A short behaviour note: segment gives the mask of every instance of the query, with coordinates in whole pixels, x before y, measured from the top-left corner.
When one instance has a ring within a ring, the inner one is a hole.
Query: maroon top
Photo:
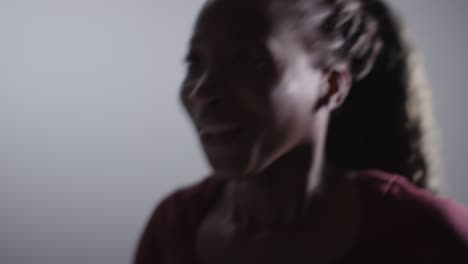
[[[336,264],[357,263],[463,263],[468,264],[468,209],[453,200],[440,197],[417,187],[401,177],[374,170],[359,173],[358,180],[362,202],[362,222],[357,241],[348,254]],[[202,221],[216,201],[224,185],[224,181],[210,177],[197,184],[177,191],[163,200],[152,215],[144,232],[136,252],[135,264],[200,264],[196,259],[195,244],[197,231]]]

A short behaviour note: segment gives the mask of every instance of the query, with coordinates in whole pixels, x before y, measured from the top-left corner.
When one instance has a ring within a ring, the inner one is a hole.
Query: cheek
[[[321,72],[313,67],[311,61],[312,58],[310,53],[304,50],[302,46],[298,44],[295,37],[288,31],[283,30],[280,30],[269,39],[268,44],[276,64],[281,66],[282,71],[276,84],[271,92],[270,99],[274,108],[275,118],[280,126],[291,126],[297,129],[304,129],[308,128],[313,118],[313,108],[320,95],[320,88]]]
[[[295,65],[291,65],[287,71],[272,91],[271,96],[271,100],[275,115],[276,122],[282,127],[288,126],[303,130],[309,127],[313,118],[313,108],[319,96],[320,78],[320,74],[305,65],[299,63]]]
[[[271,123],[272,115],[271,87],[273,86],[271,75],[267,76],[268,77],[248,76],[251,78],[239,78],[229,83],[231,93],[229,94],[227,104],[233,107],[236,111],[247,119],[252,123],[260,126],[260,127]]]

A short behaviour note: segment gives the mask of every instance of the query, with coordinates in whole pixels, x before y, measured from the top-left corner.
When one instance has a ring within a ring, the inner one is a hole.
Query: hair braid
[[[332,69],[344,66],[352,75],[352,86],[344,104],[332,113],[327,136],[326,149],[327,159],[340,166],[357,170],[375,168],[402,175],[420,187],[434,187],[436,166],[438,162],[436,155],[437,147],[431,136],[433,133],[430,91],[421,75],[423,68],[416,58],[414,50],[404,35],[404,30],[394,12],[381,0],[274,0],[272,7],[276,23],[274,28],[293,30],[300,39],[306,50],[311,53],[311,64],[322,69]]]
[[[415,81],[417,72],[421,70],[422,64],[416,64],[414,52],[402,33],[402,27],[390,8],[380,0],[330,0],[329,3],[334,11],[324,24],[330,23],[336,25],[321,28],[331,36],[345,39],[338,55],[348,60],[348,66],[354,78],[352,89],[345,105],[332,115],[327,147],[330,159],[342,165],[356,169],[378,168],[402,175],[421,187],[434,187],[434,168],[437,162],[433,154],[436,147],[430,136],[432,116],[429,97],[422,98],[430,94],[428,87],[423,81]],[[340,33],[335,33],[329,29],[336,30]]]

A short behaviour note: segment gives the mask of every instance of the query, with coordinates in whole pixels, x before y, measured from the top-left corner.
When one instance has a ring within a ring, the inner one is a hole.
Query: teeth
[[[212,134],[223,133],[237,128],[241,126],[238,124],[222,124],[224,125],[220,125],[206,126],[202,127],[199,132],[202,135],[208,134]]]

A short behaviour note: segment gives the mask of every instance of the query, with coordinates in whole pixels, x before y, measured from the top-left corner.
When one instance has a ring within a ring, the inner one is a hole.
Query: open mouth
[[[239,124],[222,124],[218,125],[211,125],[203,126],[203,127],[199,129],[199,133],[201,136],[212,135],[222,134],[231,132],[237,130],[241,129],[243,127]]]
[[[218,124],[216,125],[210,125],[204,126],[199,129],[199,133],[202,140],[207,143],[226,143],[231,141],[239,137],[245,130],[245,126],[238,124]]]

